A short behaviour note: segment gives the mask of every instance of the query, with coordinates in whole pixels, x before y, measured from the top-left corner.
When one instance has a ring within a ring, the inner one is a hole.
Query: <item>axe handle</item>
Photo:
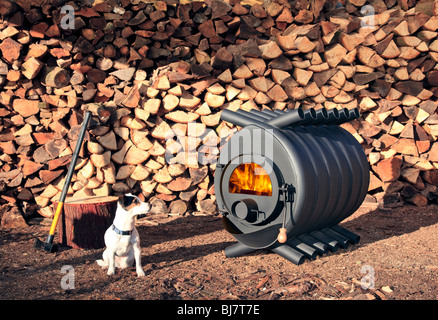
[[[53,237],[55,233],[57,224],[63,207],[64,203],[70,184],[72,178],[79,153],[84,139],[85,133],[89,123],[91,116],[91,111],[86,111],[78,138],[69,168],[67,174],[66,178],[59,201],[57,207],[52,223],[49,233],[48,239],[49,243],[53,241]]]

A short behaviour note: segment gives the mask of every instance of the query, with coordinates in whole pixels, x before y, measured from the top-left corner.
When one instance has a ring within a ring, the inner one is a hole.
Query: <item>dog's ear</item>
[[[136,198],[131,196],[125,195],[123,195],[119,197],[118,201],[121,207],[125,208],[131,205],[136,199]]]

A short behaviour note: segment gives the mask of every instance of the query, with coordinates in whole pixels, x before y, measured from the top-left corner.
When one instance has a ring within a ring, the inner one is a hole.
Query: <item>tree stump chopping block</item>
[[[112,196],[80,198],[72,198],[68,199],[64,202],[63,211],[58,228],[59,243],[65,246],[69,246],[75,249],[96,249],[105,247],[104,238],[104,234],[113,221],[116,213],[118,197]],[[58,203],[54,203],[55,209]]]

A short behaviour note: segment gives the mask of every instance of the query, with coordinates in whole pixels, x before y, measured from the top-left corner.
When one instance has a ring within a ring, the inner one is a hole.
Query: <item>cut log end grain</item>
[[[279,57],[283,52],[277,44],[276,42],[271,41],[266,44],[259,46],[259,48],[261,52],[261,57],[264,59],[274,59]]]
[[[428,203],[428,198],[421,194],[417,194],[406,200],[409,202],[417,206],[422,207],[426,206]]]
[[[218,108],[219,107],[223,106],[223,105],[225,101],[225,96],[215,94],[208,92],[205,95],[205,100],[210,107]]]
[[[165,118],[171,120],[175,122],[182,123],[188,123],[196,121],[199,117],[199,115],[195,113],[191,113],[182,111],[173,111],[175,112],[171,112],[165,115]]]
[[[124,164],[132,165],[136,165],[140,164],[144,162],[148,159],[150,155],[148,151],[142,150],[135,146],[131,146],[125,155],[123,161]]]
[[[324,55],[327,62],[331,68],[333,68],[337,66],[342,60],[346,55],[348,51],[341,44],[337,44],[330,48],[331,49],[325,51]]]
[[[68,71],[62,68],[58,67],[54,67],[52,68],[47,68],[45,78],[44,76],[44,81],[45,85],[51,87],[60,88],[64,87],[68,85],[70,81],[70,76]],[[99,81],[97,82],[101,82],[103,81]]]
[[[185,92],[180,98],[180,101],[179,106],[186,108],[193,108],[199,105],[201,102],[200,98],[194,96],[189,93]]]
[[[179,105],[179,98],[175,95],[171,94],[167,94],[163,99],[163,105],[164,109],[168,111],[172,111],[174,109]]]
[[[232,66],[233,59],[233,55],[225,48],[220,48],[216,54],[213,59],[212,66],[214,69],[221,70],[226,70]]]
[[[156,182],[160,183],[164,183],[162,184],[169,182],[173,180],[173,178],[169,173],[167,167],[164,167],[155,174],[153,178]]]
[[[32,57],[22,64],[22,73],[27,79],[31,80],[35,78],[38,74],[42,68],[44,64],[40,61],[36,59]]]
[[[111,160],[111,152],[109,151],[107,151],[101,154],[93,154],[90,156],[90,160],[93,165],[98,168],[101,168],[109,164]]]
[[[97,140],[102,147],[109,150],[118,150],[116,138],[115,133],[112,131],[111,131],[107,134],[102,136],[98,136],[97,139]]]
[[[172,201],[169,206],[169,212],[174,215],[182,215],[187,211],[188,207],[186,202],[182,200],[175,200],[177,201]]]
[[[31,100],[19,99],[15,99],[13,102],[12,106],[15,111],[25,118],[30,117],[28,116],[36,115],[40,110],[40,103],[39,101]]]
[[[205,213],[210,214],[216,212],[217,208],[216,203],[214,200],[210,199],[205,199],[207,200],[202,200],[197,203],[197,209],[202,212]]]
[[[9,37],[2,41],[0,45],[0,49],[4,58],[9,62],[12,63],[20,57],[22,46],[22,44],[21,44]]]
[[[378,175],[383,182],[387,182],[396,181],[400,176],[400,171],[402,163],[402,159],[395,157],[389,159],[380,161],[377,165],[375,170]]]
[[[176,192],[183,191],[187,190],[191,185],[192,182],[190,178],[178,177],[168,183],[167,186],[168,189]]]
[[[17,206],[14,206],[8,210],[7,211],[6,209],[1,218],[1,224],[2,228],[28,228],[29,226],[26,222],[19,209]]]

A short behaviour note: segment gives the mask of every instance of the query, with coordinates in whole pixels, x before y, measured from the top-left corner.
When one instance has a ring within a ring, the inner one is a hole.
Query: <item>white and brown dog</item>
[[[104,237],[106,249],[103,253],[103,259],[96,261],[98,265],[104,268],[108,267],[108,275],[115,275],[115,268],[125,268],[132,267],[135,259],[136,270],[138,277],[144,276],[145,274],[142,268],[141,261],[141,251],[139,234],[135,226],[135,217],[138,215],[147,214],[151,208],[149,204],[141,201],[138,197],[131,194],[127,194],[120,197],[118,201],[115,217],[112,225],[107,230]]]

